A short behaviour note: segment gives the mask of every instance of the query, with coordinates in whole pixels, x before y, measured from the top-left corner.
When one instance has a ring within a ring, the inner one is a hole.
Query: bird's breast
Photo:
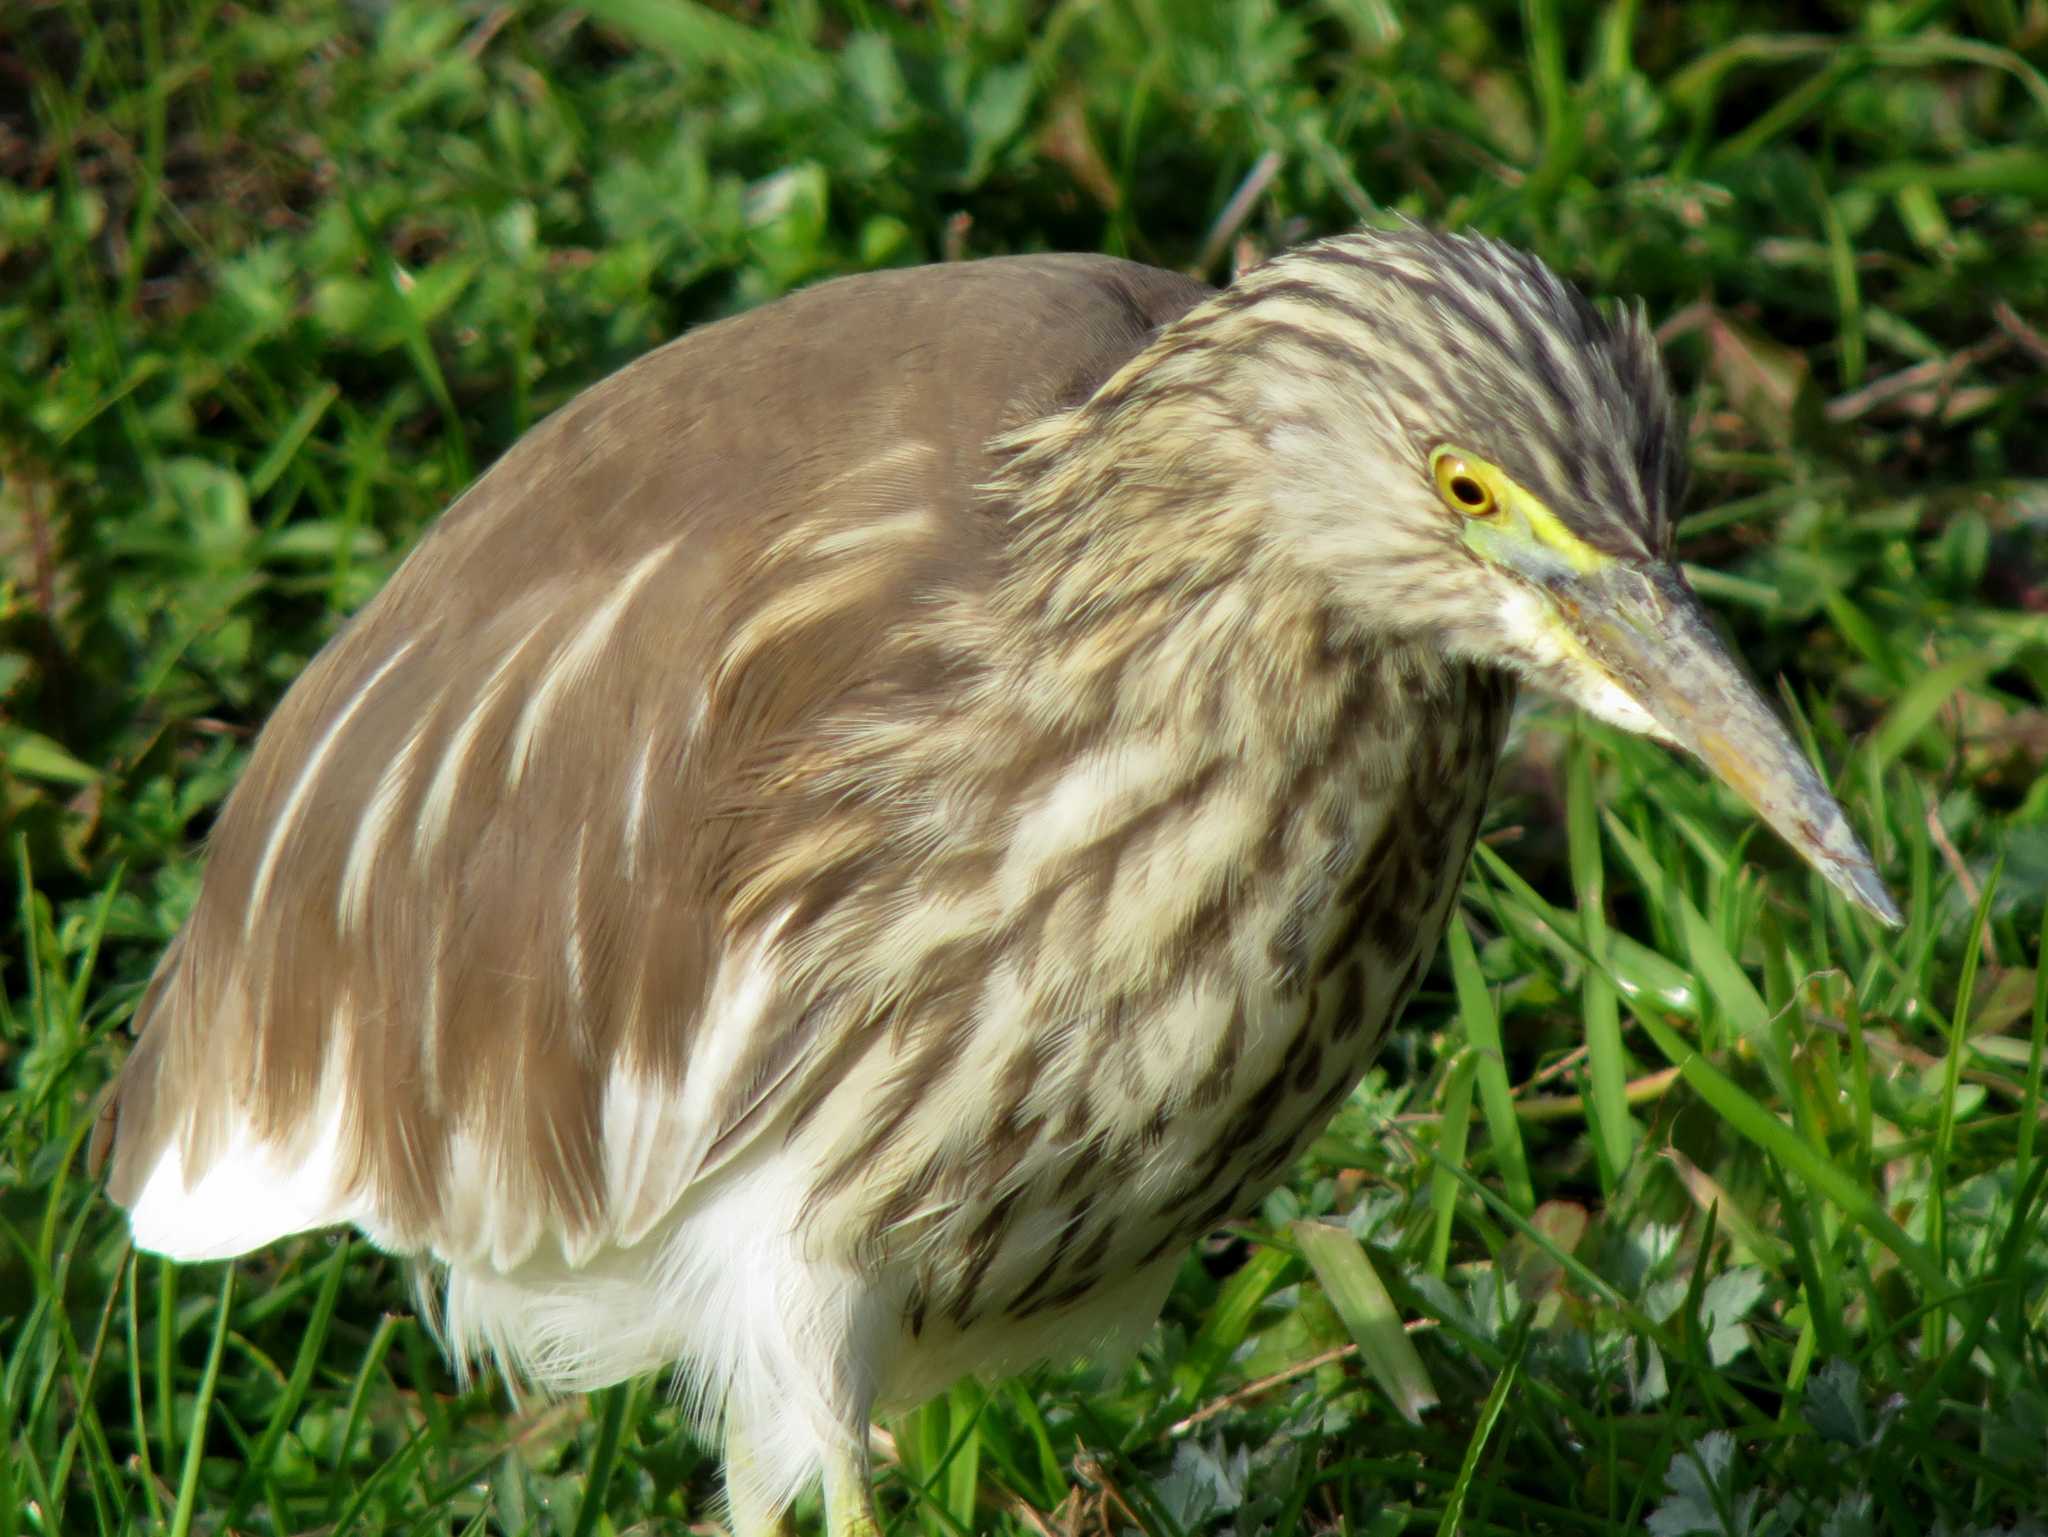
[[[1024,1338],[1127,1277],[1171,1264],[1185,1243],[1258,1201],[1355,1084],[1434,950],[1476,829],[1506,716],[1507,684],[1489,672],[1438,671],[1425,698],[1407,698],[1398,672],[1353,686],[1320,735],[1268,763],[1206,758],[1141,735],[1059,761],[1022,797],[975,893],[934,892],[933,933],[975,933],[972,980],[935,988],[928,1017],[910,1019],[833,1086],[829,1103],[797,1134],[838,1152],[827,1180],[858,1215],[836,1239],[857,1262],[899,1279],[907,1339],[953,1340],[988,1329]]]

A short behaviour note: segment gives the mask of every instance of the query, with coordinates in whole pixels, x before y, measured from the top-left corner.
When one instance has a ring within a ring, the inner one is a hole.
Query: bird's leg
[[[759,1481],[752,1475],[758,1454],[753,1436],[737,1414],[729,1414],[725,1436],[725,1475],[728,1504],[728,1525],[733,1537],[794,1537],[794,1525],[787,1510],[770,1508],[758,1496]]]
[[[872,1478],[859,1441],[835,1442],[828,1451],[824,1474],[824,1495],[827,1537],[880,1537],[881,1530],[873,1501]]]

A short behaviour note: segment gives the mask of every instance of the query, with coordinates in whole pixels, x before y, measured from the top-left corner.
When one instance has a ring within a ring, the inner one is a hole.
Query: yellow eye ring
[[[1491,515],[1499,508],[1497,495],[1484,472],[1465,458],[1450,450],[1438,450],[1432,457],[1432,469],[1436,486],[1445,503],[1454,510],[1468,517],[1479,518]]]

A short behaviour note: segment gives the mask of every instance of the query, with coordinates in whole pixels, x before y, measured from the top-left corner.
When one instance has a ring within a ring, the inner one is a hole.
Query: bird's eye
[[[1482,518],[1491,512],[1497,503],[1493,490],[1474,467],[1453,453],[1437,452],[1431,467],[1436,473],[1436,489],[1448,503],[1469,518]]]
[[[1439,451],[1433,458],[1433,468],[1436,484],[1444,500],[1454,509],[1470,517],[1484,517],[1496,511],[1497,498],[1492,487],[1472,465],[1454,453]]]

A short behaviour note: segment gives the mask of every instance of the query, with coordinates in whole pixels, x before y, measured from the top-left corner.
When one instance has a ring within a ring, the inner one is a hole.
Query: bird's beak
[[[1669,739],[1698,756],[1836,888],[1865,911],[1892,926],[1903,922],[1900,913],[1838,804],[1777,718],[1715,635],[1702,605],[1674,566],[1642,566],[1609,557],[1571,571],[1549,562],[1542,583],[1566,632],[1578,642],[1576,666],[1593,666],[1650,717]]]

